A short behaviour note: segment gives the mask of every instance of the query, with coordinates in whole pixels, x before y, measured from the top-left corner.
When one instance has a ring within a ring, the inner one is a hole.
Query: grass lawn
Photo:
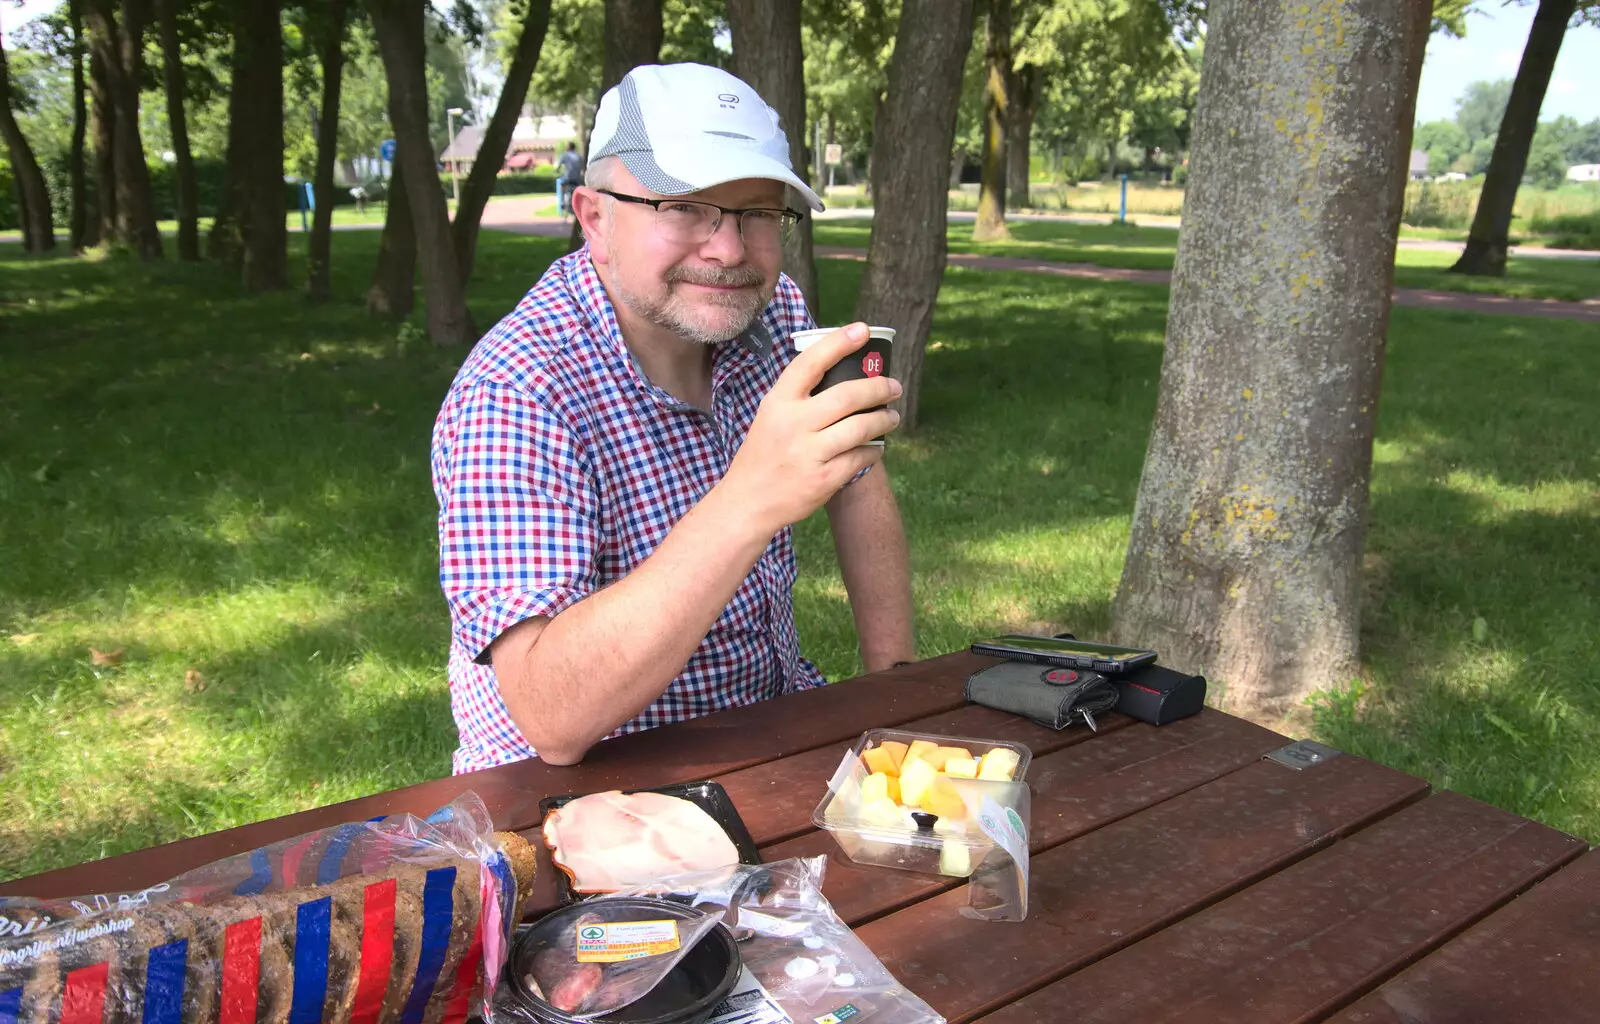
[[[3,879],[444,775],[455,740],[444,676],[448,621],[436,583],[434,507],[427,469],[428,431],[463,352],[398,341],[395,326],[367,319],[359,300],[375,257],[376,231],[335,235],[334,302],[310,308],[297,293],[247,298],[217,266],[16,259],[16,246],[0,247],[0,787],[0,875]],[[1600,839],[1600,562],[1599,351],[1589,325],[1398,309],[1394,315],[1374,484],[1362,684],[1319,703],[1321,738],[1592,839]],[[947,276],[928,358],[923,431],[891,442],[890,465],[913,547],[921,654],[944,653],[996,629],[1070,627],[1087,636],[1105,628],[1157,391],[1166,289],[953,269]],[[823,520],[801,524],[797,614],[806,651],[834,679],[857,671],[852,625]],[[486,232],[471,304],[481,327],[507,311],[560,248],[559,242]],[[824,321],[847,317],[861,270],[852,261],[822,261]],[[89,648],[124,652],[120,666],[94,665]]]
[[[1160,227],[1081,224],[1066,222],[1017,221],[1009,225],[1013,238],[1009,242],[973,243],[971,223],[951,223],[948,234],[951,251],[1140,269],[1171,269],[1176,254],[1178,230]],[[1600,261],[1527,257],[1510,259],[1505,279],[1469,277],[1445,272],[1456,261],[1452,253],[1400,248],[1397,252],[1396,284],[1402,287],[1575,301],[1600,296]],[[870,235],[870,220],[819,221],[814,234],[818,245],[867,247]]]

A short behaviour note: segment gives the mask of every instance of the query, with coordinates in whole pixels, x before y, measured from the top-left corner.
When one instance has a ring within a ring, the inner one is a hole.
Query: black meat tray
[[[739,857],[739,863],[754,866],[762,864],[758,848],[724,788],[714,781],[701,781],[657,787],[621,790],[626,795],[637,793],[654,793],[685,799],[703,809],[723,830],[732,842]],[[603,894],[599,893],[580,893],[572,889],[570,879],[565,871],[553,865],[560,897],[565,905]],[[542,798],[539,804],[540,842],[543,843],[542,827],[549,813],[586,794],[567,794]]]

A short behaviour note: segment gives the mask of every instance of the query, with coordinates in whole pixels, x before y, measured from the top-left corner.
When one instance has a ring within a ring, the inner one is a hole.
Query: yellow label
[[[675,951],[681,946],[676,922],[671,920],[602,923],[582,925],[577,930],[576,960],[582,963],[612,963],[637,959]]]

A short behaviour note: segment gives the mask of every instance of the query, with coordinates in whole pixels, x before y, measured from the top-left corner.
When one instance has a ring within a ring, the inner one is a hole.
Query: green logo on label
[[[1020,817],[1014,809],[1008,807],[1006,810],[1007,819],[1012,829],[1020,836],[1026,836],[1026,829]]]
[[[589,940],[598,940],[604,938],[605,933],[603,929],[595,926],[590,926],[581,930],[580,937]]]

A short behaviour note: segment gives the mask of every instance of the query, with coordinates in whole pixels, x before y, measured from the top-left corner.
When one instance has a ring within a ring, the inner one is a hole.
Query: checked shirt
[[[507,712],[488,660],[488,645],[507,628],[531,616],[552,616],[632,571],[727,471],[763,398],[795,353],[788,336],[813,325],[797,286],[783,276],[770,305],[742,337],[713,347],[713,413],[689,407],[646,379],[625,346],[609,299],[584,248],[555,262],[514,310],[478,343],[456,376],[435,423],[431,470],[439,504],[440,578],[452,620],[448,673],[459,742],[453,765],[457,774],[535,755]],[[612,735],[637,731],[823,684],[820,672],[800,655],[791,602],[796,566],[790,527],[776,535],[683,670],[662,696]]]

